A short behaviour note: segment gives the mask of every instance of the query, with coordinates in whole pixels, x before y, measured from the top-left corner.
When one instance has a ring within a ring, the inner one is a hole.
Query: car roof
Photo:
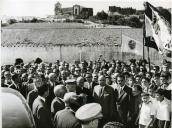
[[[23,96],[17,91],[13,89],[7,88],[1,88],[2,108],[2,127],[7,128],[35,128],[35,125],[32,113]]]

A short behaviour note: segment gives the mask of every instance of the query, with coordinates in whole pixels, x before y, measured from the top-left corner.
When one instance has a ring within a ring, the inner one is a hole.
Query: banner
[[[132,38],[122,34],[122,39],[121,52],[125,52],[132,53],[137,55],[141,55],[142,57],[143,53],[143,43],[136,40]]]
[[[167,57],[171,57],[172,47],[171,38],[172,40],[171,33],[171,26],[169,22],[163,17],[157,9],[147,2],[145,4],[145,26],[146,36],[152,36],[155,41],[159,51],[162,55]]]

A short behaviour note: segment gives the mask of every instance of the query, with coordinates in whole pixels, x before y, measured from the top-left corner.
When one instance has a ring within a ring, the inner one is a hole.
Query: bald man
[[[65,104],[63,99],[65,94],[67,91],[65,86],[63,85],[56,85],[58,86],[54,87],[54,93],[56,97],[54,98],[51,104],[51,112],[53,118],[56,112],[65,108]]]
[[[81,128],[81,125],[79,121],[75,116],[75,113],[80,106],[81,108],[81,104],[78,102],[78,98],[80,98],[76,95],[77,94],[73,92],[69,92],[65,94],[64,99],[65,105],[65,109],[59,111],[55,114],[54,121],[54,128]]]
[[[100,104],[102,107],[102,111],[103,117],[101,121],[100,122],[99,126],[101,127],[106,123],[110,121],[115,121],[117,118],[117,110],[116,106],[117,94],[112,87],[106,85],[106,79],[102,74],[100,77],[99,75],[98,81],[99,85],[95,86],[93,92],[93,97],[95,102]]]

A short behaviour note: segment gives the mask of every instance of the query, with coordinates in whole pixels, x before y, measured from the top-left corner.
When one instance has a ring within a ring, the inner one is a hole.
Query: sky
[[[48,15],[54,15],[54,6],[57,1],[59,1],[62,5],[62,7],[71,7],[76,4],[78,4],[82,6],[93,8],[93,11],[95,15],[98,11],[100,11],[104,10],[106,12],[108,11],[108,7],[111,6],[127,7],[131,7],[136,9],[139,10],[144,9],[143,3],[145,0],[0,0],[0,16],[30,16],[45,17]],[[157,7],[161,6],[165,8],[171,8],[172,3],[171,0],[147,0],[149,2],[154,6]]]

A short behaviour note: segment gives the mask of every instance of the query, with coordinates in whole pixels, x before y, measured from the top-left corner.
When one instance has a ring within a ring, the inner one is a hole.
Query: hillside
[[[64,45],[71,45],[86,46],[90,46],[103,45],[110,46],[121,45],[121,34],[123,34],[127,35],[132,38],[142,42],[142,29],[138,29],[122,28],[124,29],[118,28],[86,28],[82,27],[81,29],[79,28],[60,28],[62,24],[53,24],[43,23],[45,24],[40,23],[40,24],[36,23],[36,24],[16,24],[7,27],[3,27],[2,30],[2,41],[1,46],[6,47],[18,47],[22,46],[31,47],[40,47]],[[67,26],[70,24],[64,24],[63,25]]]

